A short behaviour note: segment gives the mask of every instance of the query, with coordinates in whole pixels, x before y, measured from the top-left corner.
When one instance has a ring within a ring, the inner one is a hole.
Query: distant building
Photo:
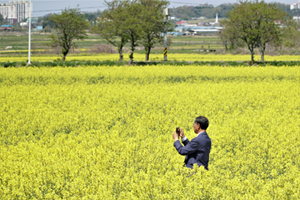
[[[185,21],[180,21],[182,22],[176,22],[176,25],[179,26],[185,26],[189,24]]]
[[[1,25],[0,30],[1,31],[11,31],[13,27],[12,25]]]
[[[11,23],[12,24],[23,21],[25,19],[29,18],[30,14],[30,2],[26,0],[13,0],[15,1],[11,1],[8,3],[1,3],[0,6],[0,13],[3,17],[5,19]],[[31,8],[32,8],[32,4],[31,3]],[[31,15],[32,13],[32,9],[31,10]]]
[[[300,9],[300,1],[296,3],[290,5],[290,8],[291,10],[296,9]]]
[[[193,35],[218,35],[222,29],[221,27],[209,27],[211,28],[201,29],[191,29],[191,30],[193,33]]]
[[[179,26],[174,28],[174,29],[176,32],[180,32],[184,34],[182,35],[188,35],[186,34],[193,35],[218,35],[222,29],[222,27],[218,26],[198,26],[190,27],[182,26]]]
[[[293,20],[295,20],[299,21],[300,19],[300,17],[298,16],[293,16]]]

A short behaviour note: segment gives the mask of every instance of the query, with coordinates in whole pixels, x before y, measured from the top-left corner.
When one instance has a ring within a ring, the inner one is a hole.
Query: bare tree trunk
[[[228,51],[228,48],[226,40],[224,43],[223,41],[224,48],[225,46],[225,51]]]
[[[130,55],[129,65],[132,65],[133,63],[133,51]]]
[[[135,38],[133,34],[131,34],[131,52],[129,58],[130,58],[129,63],[129,65],[133,64],[133,56],[135,48]]]
[[[261,61],[264,62],[264,51],[261,51]]]
[[[119,54],[119,61],[123,61],[123,48],[122,50],[123,46],[124,45],[121,45],[118,50]]]
[[[134,43],[132,43],[131,48],[131,52],[129,58],[130,58],[129,63],[129,65],[133,64],[133,57],[135,46],[134,48]]]
[[[115,42],[114,40],[110,40],[110,38],[105,37],[106,40],[111,44],[116,47],[117,47],[119,55],[119,61],[123,61],[123,48],[126,43],[126,39],[125,41],[124,37],[119,36],[121,37],[121,41],[119,42]]]
[[[250,50],[251,54],[251,61],[253,64],[254,60],[254,45],[252,44],[248,44],[248,49]]]
[[[261,57],[261,61],[264,62],[264,55],[265,49],[265,45],[261,45],[261,43],[259,48],[260,48]]]
[[[146,54],[146,59],[144,60],[149,61],[150,54],[151,50],[152,46],[151,48],[152,44],[151,46],[152,37],[151,39],[151,34],[147,34],[147,45],[145,46]]]
[[[230,50],[234,50],[235,48],[235,41],[230,41]]]
[[[151,50],[151,47],[147,47],[146,58],[146,59],[144,60],[149,61],[150,54]]]
[[[69,51],[69,49],[68,49],[64,47],[63,46],[62,51],[63,56],[62,61],[65,61],[67,55]]]

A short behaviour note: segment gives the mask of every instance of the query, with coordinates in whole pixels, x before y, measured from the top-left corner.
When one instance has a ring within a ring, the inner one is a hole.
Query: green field
[[[223,49],[223,47],[220,39],[216,36],[168,36],[171,38],[172,42],[168,52],[171,53],[192,53],[199,52],[200,49]],[[23,32],[21,33],[0,33],[0,56],[11,55],[26,54],[28,49],[28,34]],[[50,42],[49,34],[39,33],[32,33],[32,54],[42,54],[40,53],[55,54],[60,53],[59,51],[55,51],[46,44]],[[89,34],[87,39],[74,42],[78,45],[77,53],[86,53],[96,44],[108,44],[108,42],[97,35]],[[163,48],[164,44],[162,43],[156,45],[152,52],[154,54],[159,54],[163,52]],[[135,53],[144,53],[144,50],[142,46],[137,46]],[[126,44],[124,49],[125,53],[129,53],[129,44]],[[8,49],[7,47],[12,47]]]

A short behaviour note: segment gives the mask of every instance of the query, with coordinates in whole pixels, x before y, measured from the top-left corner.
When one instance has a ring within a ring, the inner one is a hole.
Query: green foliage
[[[3,63],[3,67],[7,68],[10,67],[16,67],[16,62],[5,62],[7,63]]]
[[[150,52],[154,45],[163,41],[163,38],[160,34],[171,29],[172,25],[169,23],[165,22],[165,16],[163,15],[163,11],[164,7],[168,5],[168,2],[164,0],[140,0],[141,7],[142,11],[142,15],[140,20],[142,21],[142,31],[141,42],[144,47],[146,55],[146,59],[144,60],[148,61],[149,59]]]
[[[58,47],[56,46],[62,47],[63,60],[65,60],[66,56],[69,52],[71,48],[75,48],[77,47],[75,43],[73,42],[75,39],[80,40],[84,40],[87,36],[86,29],[88,28],[88,24],[85,17],[84,16],[80,11],[78,8],[74,9],[69,9],[65,8],[62,12],[61,14],[54,14],[50,16],[50,20],[54,22],[54,27],[57,33],[55,34],[49,35],[52,40],[52,41],[49,45],[53,47]]]
[[[126,10],[124,10],[125,20],[123,21],[127,28],[126,27],[126,32],[128,35],[128,40],[130,44],[130,52],[129,59],[130,57],[129,64],[133,64],[133,56],[135,49],[135,47],[139,45],[138,43],[142,36],[141,34],[143,30],[143,26],[142,25],[143,21],[141,19],[144,11],[143,7],[140,3],[139,5],[139,0],[136,0],[132,1],[127,1],[126,6]]]
[[[165,27],[164,23],[163,8],[169,3],[165,0],[137,0],[133,1],[127,0],[123,1],[119,0],[114,0],[110,2],[105,2],[108,8],[108,9],[102,12],[100,20],[98,20],[98,24],[92,30],[97,33],[107,40],[111,44],[117,47],[120,55],[120,60],[123,60],[123,48],[126,43],[130,42],[130,48],[131,52],[130,57],[130,63],[134,62],[133,61],[133,54],[135,50],[135,47],[139,45],[139,43],[143,45],[147,55],[146,61],[149,56],[151,49],[155,44],[162,41],[161,33],[164,32]]]
[[[105,1],[105,3],[108,8],[108,9],[102,12],[100,16],[101,17],[98,21],[98,24],[92,28],[93,32],[97,33],[111,44],[116,47],[117,47],[120,58],[119,60],[122,61],[123,59],[123,49],[124,45],[128,42],[128,36],[126,32],[127,27],[126,26],[124,22],[124,19],[128,16],[125,16],[126,5],[127,5],[125,1],[117,0],[113,0],[115,1],[109,2]]]
[[[229,41],[239,39],[243,40],[246,44],[251,53],[251,61],[254,62],[254,49],[258,47],[261,53],[261,60],[264,61],[264,53],[266,48],[266,44],[273,42],[280,43],[282,38],[284,29],[275,23],[275,21],[280,21],[282,26],[284,24],[288,28],[293,26],[289,19],[287,17],[287,13],[286,13],[276,6],[276,4],[268,4],[263,1],[257,3],[245,0],[247,1],[241,1],[233,7],[233,10],[228,14],[228,18],[222,22],[225,27],[223,37],[227,37]]]

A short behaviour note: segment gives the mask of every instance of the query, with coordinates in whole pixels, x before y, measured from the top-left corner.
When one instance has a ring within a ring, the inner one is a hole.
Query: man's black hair
[[[200,116],[196,118],[195,121],[196,124],[200,124],[201,129],[206,130],[209,125],[209,122],[207,118],[203,116]]]

